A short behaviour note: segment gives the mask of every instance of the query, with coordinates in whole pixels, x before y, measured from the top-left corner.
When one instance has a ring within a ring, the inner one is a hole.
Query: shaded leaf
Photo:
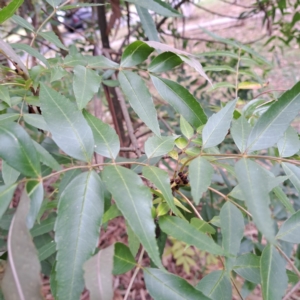
[[[11,101],[8,88],[6,86],[0,85],[0,100],[4,101],[6,103],[10,106],[11,106]]]
[[[114,244],[104,249],[101,249],[97,254],[84,263],[83,270],[84,268],[84,277],[86,286],[89,291],[91,300],[109,300],[113,299],[113,280],[112,276],[113,264],[114,248]]]
[[[203,220],[201,220],[198,218],[192,218],[191,221],[191,225],[192,225],[198,230],[204,233],[216,234],[216,230],[213,227]]]
[[[92,256],[96,247],[98,242],[102,215],[104,210],[104,197],[100,179],[96,172],[92,171],[81,173],[70,182],[61,195],[58,207],[58,214],[55,225],[55,239],[57,246],[56,279],[57,283],[57,299],[79,299],[81,293],[84,287],[83,272],[83,263]],[[70,232],[76,232],[76,234],[70,234]]]
[[[102,174],[102,176],[107,188],[111,193],[118,207],[134,232],[137,236],[150,257],[158,267],[162,267],[161,261],[160,261],[158,249],[155,238],[155,224],[151,214],[152,200],[152,196],[149,189],[143,185],[143,183],[139,176],[137,175],[131,170],[115,165],[113,165],[104,167]]]
[[[235,166],[236,175],[245,198],[246,203],[249,210],[253,217],[254,222],[257,227],[265,236],[270,242],[274,242],[274,231],[273,222],[271,218],[271,213],[269,207],[270,202],[269,195],[268,184],[265,173],[262,171],[261,167],[254,162],[248,159],[241,159]]]
[[[151,62],[148,67],[149,72],[160,73],[165,72],[170,70],[178,66],[182,63],[182,59],[179,56],[172,52],[163,52],[154,58]]]
[[[7,19],[11,18],[16,10],[21,6],[24,1],[25,0],[13,0],[5,6],[0,10],[0,24],[1,24],[7,20]]]
[[[195,128],[205,124],[207,120],[207,118],[201,106],[190,92],[186,89],[177,83],[170,80],[158,77],[151,75],[151,78],[155,87],[162,98],[170,104],[180,114]]]
[[[15,113],[5,113],[7,114],[0,115],[0,124],[8,122],[11,122],[18,119],[20,116],[19,114]]]
[[[39,35],[43,37],[46,40],[50,42],[50,43],[55,45],[59,48],[66,50],[68,50],[68,48],[64,46],[56,34],[52,31],[47,31],[49,32],[39,32]]]
[[[200,156],[194,159],[193,159],[189,166],[189,177],[191,188],[191,192],[194,202],[198,205],[203,194],[208,188],[210,186],[214,170],[210,163],[204,158]]]
[[[300,142],[299,137],[297,132],[293,127],[289,126],[287,130],[285,132],[282,138],[279,139],[277,143],[278,150],[281,157],[288,157],[292,156],[298,152],[300,148]]]
[[[247,143],[247,151],[250,152],[257,150],[265,149],[274,145],[281,138],[288,127],[297,115],[300,109],[300,82],[299,82],[290,89],[291,90],[286,91],[279,99],[272,104],[269,108],[258,120],[252,130],[249,136]]]
[[[18,178],[20,174],[20,172],[19,172],[7,164],[6,161],[2,161],[2,175],[5,185],[8,186],[14,183],[15,183]]]
[[[123,274],[127,272],[136,266],[136,263],[134,258],[129,248],[125,245],[121,243],[117,243],[115,244],[114,263],[113,274],[116,275]]]
[[[41,129],[45,131],[48,131],[48,128],[44,118],[42,115],[34,114],[23,114],[24,121],[30,125],[39,129]]]
[[[251,130],[251,126],[250,125],[247,121],[245,117],[242,115],[241,115],[238,120],[233,120],[231,128],[231,134],[236,145],[242,154],[243,153],[244,153],[246,149],[247,141],[249,135]]]
[[[277,232],[276,238],[285,241],[292,243],[300,243],[299,228],[300,230],[300,210],[296,212],[285,221],[280,228],[278,234]]]
[[[288,163],[286,163],[282,162],[281,164],[286,175],[288,175],[290,180],[299,193],[300,193],[300,168],[292,164]]]
[[[56,252],[56,245],[54,241],[50,241],[52,242],[46,244],[38,249],[38,257],[40,261],[42,261],[48,258],[53,254]]]
[[[286,265],[285,261],[280,255],[277,251],[273,245],[267,245],[263,250],[260,262],[261,283],[263,296],[263,300],[281,300],[284,294],[287,287],[288,281],[285,265]]]
[[[126,224],[126,230],[128,237],[128,242],[129,248],[133,256],[137,256],[136,255],[140,247],[140,242],[138,238],[135,234],[134,232],[128,223],[127,221]]]
[[[100,84],[100,76],[94,71],[86,68],[86,67],[80,65],[76,65],[73,71],[74,72],[73,85],[73,89],[77,104],[77,105],[80,110],[84,108],[85,108],[88,103],[97,92],[99,88]]]
[[[232,120],[235,107],[237,100],[234,100],[227,103],[225,107],[224,107],[217,113],[212,115],[208,120],[203,129],[202,133],[203,145],[203,149],[213,147],[219,144],[223,141],[225,137],[228,133],[228,129],[230,128],[230,124]]]
[[[284,192],[281,187],[275,187],[273,190],[273,191],[277,198],[285,207],[291,214],[295,213],[295,210],[289,199]]]
[[[49,216],[39,224],[36,224],[30,231],[32,237],[36,237],[37,236],[42,235],[51,231],[54,229],[54,225],[56,220],[56,215],[51,215]]]
[[[42,284],[40,274],[41,270],[38,258],[37,253],[26,225],[26,218],[29,208],[29,198],[24,190],[15,215],[11,224],[8,237],[8,254],[9,258],[4,277],[2,281],[1,286],[5,299],[34,299],[32,300],[43,299],[41,292],[42,288]],[[20,255],[20,250],[22,251],[22,255]],[[27,271],[30,266],[30,272]]]
[[[203,278],[201,280],[196,286],[195,288],[199,290],[205,295],[209,297],[214,300],[227,300],[232,299],[232,289],[230,279],[225,271],[219,270],[218,271],[214,271],[207,275]]]
[[[83,110],[83,114],[88,123],[92,130],[95,142],[95,152],[106,157],[115,159],[119,153],[120,147],[120,143],[119,138],[114,129],[107,124],[103,122],[99,119],[90,114],[85,110]]]
[[[102,55],[96,56],[87,56],[87,55],[83,57],[86,60],[88,69],[89,68],[96,69],[110,69],[119,68],[119,64],[109,59]]]
[[[37,154],[31,139],[25,130],[19,124],[15,123],[5,123],[0,125],[0,134],[1,142],[0,153],[0,157],[8,163],[12,167],[26,176],[33,177],[39,177],[41,171],[39,162],[36,158]]]
[[[185,243],[189,245],[193,245],[199,249],[217,255],[224,255],[225,253],[221,247],[214,242],[212,238],[211,238],[199,231],[193,226],[186,221],[181,219],[177,217],[168,216],[164,216],[159,218],[159,223],[161,230],[170,235],[176,239]]]
[[[0,219],[2,219],[2,217],[8,208],[9,205],[12,200],[14,192],[17,186],[17,184],[13,184],[8,186],[4,185],[0,186]]]
[[[149,90],[141,77],[135,73],[128,71],[120,71],[118,77],[121,88],[125,95],[131,106],[143,122],[158,136],[160,136],[160,131],[155,108],[151,94],[150,95]]]
[[[11,18],[12,22],[13,21],[22,27],[27,29],[32,32],[34,31],[34,27],[26,20],[20,16],[18,15],[13,15]]]
[[[154,49],[150,47],[145,43],[141,41],[135,41],[126,47],[122,55],[121,60],[121,67],[131,67],[137,65],[141,63],[148,58],[148,57],[154,50]]]
[[[146,142],[145,143],[145,152],[148,158],[150,158],[160,156],[166,154],[173,149],[174,145],[174,140],[175,142],[176,137],[166,136],[159,137],[157,136],[153,136],[149,138],[148,138]]]
[[[43,115],[50,131],[52,133],[52,137],[56,144],[65,152],[72,157],[88,162],[91,160],[94,149],[94,141],[92,132],[81,112],[77,110],[76,106],[69,100],[62,95],[41,83],[40,96],[41,107],[43,112]]]
[[[158,269],[150,268],[144,268],[143,270],[146,287],[149,293],[154,299],[159,300],[187,300],[185,299],[194,300],[207,300],[212,299],[207,297],[201,292],[195,289],[195,288],[182,278],[172,274]]]
[[[111,220],[117,217],[122,215],[121,211],[117,208],[116,204],[114,204],[110,206],[108,210],[104,213],[102,220],[103,225],[105,223],[106,223]]]

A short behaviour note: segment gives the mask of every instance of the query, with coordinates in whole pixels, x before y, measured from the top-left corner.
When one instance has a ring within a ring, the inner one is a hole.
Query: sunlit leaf
[[[97,173],[93,171],[89,171],[81,174],[74,178],[67,186],[61,195],[58,207],[58,214],[55,226],[55,239],[57,246],[56,279],[58,284],[57,287],[57,299],[79,299],[81,293],[84,287],[83,272],[83,264],[93,254],[98,242],[102,215],[104,210],[104,197],[100,179]],[[73,232],[77,234],[69,234]]]
[[[149,293],[154,299],[173,300],[187,300],[185,299],[194,300],[211,300],[211,298],[206,297],[203,293],[195,289],[195,288],[182,278],[167,272],[158,269],[150,268],[144,268],[143,270],[146,287]]]
[[[24,1],[25,0],[12,0],[12,1],[2,8],[0,11],[0,24],[1,24],[7,20],[7,19],[11,18],[16,10],[21,6]],[[5,3],[3,4],[5,5]]]
[[[191,191],[194,202],[198,205],[203,194],[208,188],[210,186],[214,170],[210,163],[204,158],[202,157],[197,157],[191,161],[189,168],[189,178],[191,187]]]
[[[202,133],[203,145],[203,149],[213,147],[221,143],[224,139],[228,132],[233,116],[233,114],[237,100],[234,100],[227,103],[225,107],[224,107],[217,113],[212,115],[208,120],[203,129]]]
[[[7,246],[8,244],[8,263],[3,280],[2,281],[1,286],[5,299],[43,299],[41,292],[42,290],[42,284],[40,275],[41,269],[37,254],[37,253],[26,225],[26,218],[29,208],[29,198],[24,190],[15,215],[12,221],[9,232]]]
[[[115,165],[113,165],[104,167],[102,174],[102,176],[107,188],[111,193],[118,207],[144,247],[150,257],[158,267],[162,267],[155,238],[155,224],[151,214],[152,200],[152,196],[149,189],[143,185],[143,183],[139,176],[137,175],[131,170]]]
[[[241,115],[238,120],[233,120],[231,128],[231,134],[236,145],[242,154],[246,150],[247,140],[251,130],[251,126],[250,125],[247,121],[245,117],[242,115]]]
[[[223,249],[219,245],[214,242],[212,238],[211,238],[199,231],[193,226],[186,221],[177,217],[167,216],[163,216],[159,218],[159,223],[161,230],[170,235],[176,239],[185,243],[189,245],[193,245],[199,249],[206,251],[212,254],[219,255],[224,255],[225,253]]]
[[[128,71],[120,71],[118,77],[120,82],[121,88],[130,104],[133,109],[144,123],[158,136],[160,136],[160,131],[155,108],[151,94],[150,95],[149,90],[141,77],[135,73]]]
[[[123,274],[127,272],[136,266],[136,263],[134,258],[129,248],[125,245],[121,243],[116,243],[115,246],[114,263],[113,274],[116,275]]]
[[[248,91],[248,89],[253,90],[260,89],[268,85],[266,84],[261,84],[257,82],[250,82],[246,81],[248,82],[240,82],[238,85],[238,89],[241,90],[247,89]]]
[[[114,248],[114,244],[104,249],[101,249],[97,254],[84,263],[83,267],[84,271],[84,277],[86,286],[89,291],[90,299],[93,300],[109,300],[113,299],[113,280],[112,276],[113,264]]]
[[[39,162],[37,159],[36,161],[37,153],[31,139],[27,133],[19,124],[11,122],[12,123],[8,123],[0,124],[0,134],[1,142],[0,153],[0,157],[8,163],[12,167],[26,176],[33,177],[38,177],[41,171]]]
[[[194,135],[194,131],[190,124],[185,120],[183,116],[180,116],[180,129],[182,133],[187,139],[191,139],[193,136]]]
[[[57,92],[41,83],[40,96],[41,107],[43,112],[44,117],[49,129],[52,134],[52,138],[61,149],[71,156],[80,160],[86,161],[90,161],[94,150],[94,141],[92,131],[88,125],[81,112],[77,110],[75,104]]]
[[[197,128],[202,125],[206,123],[207,118],[202,108],[198,102],[190,92],[179,84],[173,81],[151,75],[151,78],[155,87],[160,95],[166,101],[180,114],[195,128]]]
[[[300,210],[296,212],[285,221],[280,228],[278,233],[275,238],[292,243],[300,243],[299,228],[300,230]]]
[[[198,230],[204,233],[206,233],[215,234],[216,230],[210,225],[206,222],[205,221],[198,218],[192,218],[191,221],[191,225],[192,225]]]
[[[282,138],[279,139],[277,143],[278,150],[281,157],[288,157],[292,156],[298,152],[300,148],[300,142],[299,137],[297,132],[293,127],[289,126],[287,130],[285,132]]]
[[[288,280],[285,266],[286,264],[284,259],[280,255],[277,251],[273,245],[267,245],[263,250],[260,262],[261,284],[262,288],[263,300],[281,300],[284,294],[287,287]]]

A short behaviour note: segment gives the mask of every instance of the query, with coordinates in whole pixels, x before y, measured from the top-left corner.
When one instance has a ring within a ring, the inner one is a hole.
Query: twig
[[[272,90],[265,91],[255,96],[253,99],[255,99],[264,94],[270,93],[274,91],[284,92],[287,90],[285,89],[270,89]]]
[[[132,276],[128,287],[126,291],[126,293],[124,297],[124,300],[128,300],[127,299],[130,293],[131,288],[136,277],[138,273],[141,268],[141,264],[143,257],[145,251],[143,247],[142,249],[138,260],[137,266]]]
[[[283,299],[283,300],[287,300],[291,299],[292,294],[299,290],[300,288],[300,280],[285,296]]]
[[[279,246],[276,246],[276,248],[281,254],[289,264],[294,271],[300,279],[300,271],[298,269],[290,259]]]

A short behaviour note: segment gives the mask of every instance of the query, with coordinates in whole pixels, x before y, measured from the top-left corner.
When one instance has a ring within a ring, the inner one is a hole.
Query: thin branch
[[[284,300],[290,300],[293,293],[294,293],[300,290],[300,280],[285,296],[283,299]]]
[[[279,246],[276,246],[276,248],[281,254],[289,264],[294,271],[300,279],[300,271],[298,269],[290,259]]]
[[[255,99],[264,94],[267,94],[275,91],[284,92],[287,90],[285,89],[270,89],[272,90],[265,91],[255,96],[253,99]]]
[[[232,276],[231,274],[230,278],[231,282],[233,285],[238,294],[241,299],[241,300],[245,300],[244,299],[237,286],[235,282],[233,277]]]
[[[233,5],[239,7],[245,8],[248,9],[252,9],[256,7],[254,6],[245,6],[237,3],[231,2],[224,0],[220,0],[220,1],[225,3],[228,4]]]

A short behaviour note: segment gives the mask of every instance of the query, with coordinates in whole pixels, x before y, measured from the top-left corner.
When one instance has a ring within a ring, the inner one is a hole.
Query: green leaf
[[[45,131],[48,131],[48,128],[44,118],[42,115],[34,114],[23,114],[24,121],[34,127],[41,129]]]
[[[288,281],[285,265],[286,265],[285,261],[280,255],[277,251],[273,245],[267,245],[263,250],[260,262],[261,284],[262,288],[263,300],[281,300],[284,294],[287,287]]]
[[[105,5],[106,4],[98,3],[77,3],[73,5],[66,5],[60,8],[62,10],[67,10],[76,8],[85,7],[93,7]],[[60,3],[63,1],[61,0],[57,0],[55,1]],[[51,0],[47,0],[48,3]]]
[[[181,58],[179,56],[172,52],[163,52],[154,58],[151,62],[148,67],[149,72],[160,73],[165,72],[170,70],[181,64],[182,62]]]
[[[260,257],[257,256],[251,253],[248,253],[237,257],[233,270],[242,277],[251,282],[258,284],[260,284],[261,280],[260,271]]]
[[[55,82],[53,81],[57,81],[59,80],[65,76],[68,75],[68,71],[67,73],[62,67],[58,66],[55,66],[50,69],[51,74],[50,83]]]
[[[57,299],[79,299],[81,293],[84,287],[83,272],[83,263],[92,256],[97,245],[99,236],[101,221],[104,209],[104,197],[102,188],[100,178],[96,172],[92,171],[80,174],[71,181],[65,189],[60,198],[58,208],[58,214],[55,226],[55,239],[57,246],[56,279],[58,284],[57,287]],[[77,234],[70,234],[72,232]]]
[[[19,172],[7,164],[6,161],[2,161],[2,175],[5,185],[9,186],[10,185],[14,183],[15,183],[18,178],[20,174],[20,172]]]
[[[151,136],[145,143],[145,152],[148,158],[160,156],[165,154],[172,150],[174,146],[174,142],[176,138],[177,137],[165,136],[160,137],[156,136]]]
[[[230,88],[234,89],[235,87],[236,86],[231,83],[227,82],[217,82],[219,83],[214,83],[214,84],[211,88],[206,91],[209,92],[210,92],[215,90],[219,88]]]
[[[11,106],[11,101],[9,93],[9,89],[6,86],[0,85],[0,100],[4,101],[6,103],[10,106]]]
[[[1,24],[7,20],[7,19],[11,18],[16,10],[21,6],[24,1],[25,0],[13,0],[3,8],[0,11],[0,24]]]
[[[117,217],[122,215],[122,214],[118,208],[117,208],[116,204],[114,204],[110,206],[108,210],[104,213],[102,220],[103,225],[105,223],[106,223],[111,220]]]
[[[224,107],[217,113],[212,115],[208,120],[203,129],[202,133],[203,145],[203,149],[212,147],[216,146],[222,142],[227,134],[228,134],[228,130],[233,117],[233,114],[237,100],[234,100],[227,103],[225,107]]]
[[[47,67],[51,67],[50,66],[46,58],[38,51],[30,46],[26,44],[20,43],[14,43],[16,44],[11,44],[12,47],[19,50],[22,50],[35,57],[45,64]]]
[[[237,207],[229,202],[226,202],[222,207],[220,213],[220,217],[222,237],[222,245],[225,250],[229,253],[235,255],[239,252],[241,241],[243,237],[244,233],[244,227],[245,227],[243,215]]]
[[[156,89],[163,99],[173,106],[173,108],[187,120],[194,128],[198,128],[200,126],[206,124],[207,118],[202,108],[198,102],[190,92],[186,89],[177,83],[170,80],[158,77],[151,75],[151,78]]]
[[[95,152],[106,157],[115,159],[120,151],[120,143],[119,138],[114,129],[107,124],[103,122],[99,119],[90,114],[85,110],[83,110],[83,114],[88,123],[92,130],[95,142]]]
[[[58,37],[53,31],[48,31],[50,32],[39,32],[39,35],[43,37],[44,39],[48,41],[52,44],[56,45],[57,47],[68,51],[68,48],[64,46]]]
[[[48,3],[54,8],[60,5],[62,1],[63,0],[46,0],[47,2]]]
[[[95,71],[88,69],[84,66],[76,65],[73,71],[74,72],[73,85],[73,89],[77,104],[77,105],[80,110],[84,108],[85,108],[88,103],[97,92],[99,88],[100,84],[100,77]]]
[[[13,15],[10,19],[19,25],[23,28],[25,28],[32,32],[34,31],[34,27],[26,20],[20,16],[18,15]]]
[[[148,166],[143,168],[143,176],[153,183],[160,190],[170,209],[178,216],[179,216],[183,217],[181,213],[176,207],[174,203],[172,192],[170,185],[170,179],[167,172],[159,168],[152,166]]]
[[[281,164],[284,171],[289,178],[292,183],[299,193],[300,193],[300,168],[292,164],[288,163],[286,163],[282,162]]]
[[[246,149],[247,141],[248,138],[251,131],[251,127],[244,116],[242,115],[241,115],[238,120],[233,120],[231,128],[231,134],[234,141],[241,153],[244,153]]]
[[[181,16],[178,11],[177,11],[174,9],[168,4],[160,0],[126,0],[127,2],[135,4],[155,12],[160,15],[168,17],[179,17]]]
[[[300,142],[299,137],[297,131],[292,127],[290,125],[284,134],[284,136],[279,139],[277,143],[278,150],[281,157],[288,157],[292,156],[298,152],[300,148]]]
[[[135,234],[134,232],[128,223],[127,221],[126,224],[126,229],[128,237],[128,242],[129,248],[133,256],[137,256],[136,255],[140,247],[140,242],[138,238]]]
[[[160,136],[160,131],[155,108],[152,97],[145,83],[141,77],[135,73],[128,71],[120,71],[118,77],[121,88],[125,95],[131,106],[143,122],[158,136]]]
[[[185,120],[183,116],[180,116],[180,129],[182,133],[187,139],[191,139],[194,135],[194,131],[190,124]]]
[[[253,217],[254,222],[257,227],[265,236],[268,241],[273,242],[275,237],[274,234],[273,220],[271,218],[271,213],[269,207],[269,202],[270,204],[268,185],[265,172],[262,171],[261,167],[254,162],[248,159],[241,159],[235,166],[236,175],[245,198],[246,203],[249,210]]]
[[[191,221],[191,225],[192,225],[198,230],[204,233],[216,234],[216,230],[213,227],[203,220],[201,220],[198,218],[192,218]]]
[[[204,67],[203,70],[206,71],[215,71],[213,72],[227,71],[231,72],[236,73],[236,70],[233,68],[229,66],[225,65],[220,65],[216,66],[212,66]]]
[[[232,289],[230,279],[225,271],[219,270],[218,271],[214,271],[207,275],[203,278],[201,280],[196,286],[195,288],[202,292],[205,295],[209,297],[214,300],[220,300],[222,299],[227,300],[232,299]]]
[[[285,241],[292,243],[300,243],[299,228],[300,230],[300,210],[296,212],[285,221],[280,228],[278,234],[277,232],[276,238]]]
[[[131,67],[137,65],[141,63],[148,58],[148,57],[154,50],[154,49],[150,47],[145,43],[141,41],[135,41],[126,47],[122,55],[121,60],[121,67]]]
[[[115,245],[114,264],[113,272],[111,272],[115,275],[123,274],[129,271],[135,267],[136,263],[134,258],[129,248],[125,245],[121,243],[116,243]]]
[[[143,185],[143,183],[139,176],[129,169],[115,165],[104,167],[102,176],[107,188],[111,193],[118,207],[134,232],[137,236],[150,257],[158,267],[162,267],[161,261],[160,261],[158,249],[155,238],[155,225],[151,214],[152,200],[152,196],[149,189]]]
[[[17,186],[17,184],[13,184],[8,186],[6,185],[4,185],[0,186],[0,220],[6,211],[9,205],[12,200],[14,193],[15,190]]]
[[[54,214],[52,214],[49,216],[39,224],[36,224],[30,231],[30,232],[33,238],[34,237],[39,236],[49,232],[53,230],[56,219],[56,215]]]
[[[5,299],[43,299],[41,294],[42,284],[40,274],[41,270],[39,261],[37,255],[37,253],[26,225],[26,218],[29,208],[29,199],[25,190],[23,193],[15,215],[12,221],[9,232],[7,245],[8,247],[8,264],[5,271],[4,277],[1,283],[1,286]],[[27,270],[30,266],[30,272]]]
[[[135,5],[136,9],[138,14],[143,28],[145,32],[145,34],[148,38],[149,40],[158,41],[159,41],[159,38],[155,23],[151,15],[148,11],[149,10],[145,8],[138,5]]]
[[[281,187],[275,187],[273,190],[273,191],[277,198],[285,207],[291,214],[295,213],[295,210],[289,199],[284,192]]]
[[[14,113],[5,113],[7,114],[0,115],[0,125],[7,122],[11,122],[18,119],[20,116],[20,114]]]
[[[91,300],[109,300],[113,299],[113,280],[112,276],[113,264],[114,248],[114,244],[104,249],[101,249],[97,254],[84,263],[83,270],[84,268],[84,278],[86,286],[89,291],[90,297]]]
[[[69,155],[73,157],[87,162],[91,161],[94,148],[94,141],[92,131],[81,113],[71,101],[62,95],[41,83],[40,96],[41,108],[43,112],[43,115],[50,131],[53,139],[60,148]]]
[[[279,99],[272,104],[269,108],[258,120],[252,130],[249,136],[247,143],[247,151],[251,152],[268,148],[274,145],[281,138],[288,127],[297,115],[300,109],[300,81],[290,89],[291,90],[286,91]]]
[[[31,139],[27,133],[19,124],[13,123],[6,123],[4,124],[0,124],[0,136],[1,142],[0,153],[0,157],[8,163],[12,167],[26,176],[31,177],[39,177],[41,171],[39,162],[36,158],[37,154]]]
[[[30,208],[29,212],[27,216],[27,228],[30,229],[32,228],[34,224],[38,214],[41,207],[44,196],[43,182],[35,181],[31,181],[27,183],[26,188],[28,195],[30,198]]]
[[[77,53],[75,54],[70,54],[65,57],[64,61],[64,65],[67,66],[74,67],[78,65],[86,66],[88,64],[87,57],[82,55],[83,54]]]
[[[42,261],[48,258],[53,254],[56,252],[56,245],[54,241],[50,241],[52,242],[46,244],[40,248],[38,250],[38,257],[40,261]]]
[[[194,202],[198,205],[203,194],[208,188],[210,186],[214,170],[210,163],[204,158],[200,156],[194,159],[193,159],[189,166],[189,177],[191,188],[191,192]]]
[[[87,67],[93,69],[118,69],[120,65],[102,55],[96,56],[89,56],[87,55],[83,57],[87,63]]]
[[[199,249],[217,255],[224,255],[225,253],[223,249],[213,241],[213,239],[199,231],[193,226],[186,221],[177,217],[168,216],[164,216],[159,218],[159,223],[161,230],[170,235],[176,239],[185,243],[189,245],[193,245]]]
[[[212,299],[207,297],[201,292],[196,290],[195,288],[182,278],[172,274],[158,269],[150,268],[144,268],[143,270],[146,287],[149,293],[153,299],[160,300],[209,300]]]

